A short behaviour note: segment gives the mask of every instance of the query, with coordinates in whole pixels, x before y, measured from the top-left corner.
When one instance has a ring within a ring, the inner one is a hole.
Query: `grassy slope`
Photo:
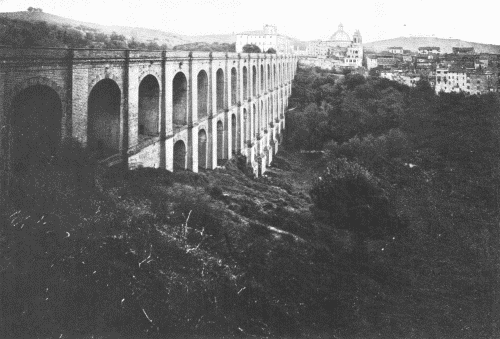
[[[41,206],[46,213],[37,213],[22,204],[11,211],[2,239],[1,275],[0,284],[3,337],[14,336],[104,333],[114,331],[134,337],[156,334],[167,335],[251,335],[270,336],[289,335],[353,337],[409,338],[438,337],[486,337],[488,316],[486,284],[466,259],[439,239],[424,239],[420,231],[421,203],[411,190],[403,191],[399,198],[399,206],[413,212],[413,227],[394,239],[369,243],[370,257],[360,259],[353,256],[350,238],[346,232],[333,230],[313,214],[307,192],[312,179],[321,168],[321,163],[298,154],[281,151],[267,175],[258,179],[249,179],[230,161],[225,168],[196,174],[188,172],[172,173],[163,170],[143,169],[126,173],[112,172],[100,182],[101,191],[90,189],[70,189],[74,178],[48,172],[58,186],[56,194],[44,187],[40,193],[51,198]]]
[[[177,34],[160,30],[137,27],[119,26],[112,26],[80,21],[51,14],[50,13],[38,12],[31,13],[27,12],[2,12],[0,16],[6,18],[27,21],[44,21],[51,24],[64,25],[68,25],[74,27],[83,26],[91,28],[107,34],[115,32],[128,38],[132,38],[143,42],[156,40],[160,45],[164,43],[172,47],[172,46],[195,42],[202,42],[211,43],[215,42],[224,43],[234,43],[237,37],[233,34],[206,35],[190,36]]]

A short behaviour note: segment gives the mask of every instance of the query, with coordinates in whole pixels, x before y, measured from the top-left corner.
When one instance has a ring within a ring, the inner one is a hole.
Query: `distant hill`
[[[110,26],[75,20],[43,12],[25,12],[8,12],[0,13],[0,18],[3,18],[33,22],[38,21],[44,21],[48,23],[66,27],[70,26],[84,32],[95,31],[101,32],[107,34],[116,33],[124,36],[128,39],[133,39],[144,42],[154,41],[160,45],[165,44],[171,48],[177,45],[186,44],[196,42],[217,43],[234,43],[236,40],[236,36],[232,34],[210,35],[193,36],[181,35],[176,34],[159,30],[138,27],[118,26]]]
[[[481,53],[491,53],[500,54],[500,45],[485,44],[465,41],[458,39],[447,39],[432,37],[400,37],[396,38],[365,43],[363,44],[365,48],[377,52],[383,51],[392,46],[401,47],[413,51],[418,51],[418,47],[436,46],[441,48],[441,53],[452,53],[452,47],[474,47],[475,51]]]

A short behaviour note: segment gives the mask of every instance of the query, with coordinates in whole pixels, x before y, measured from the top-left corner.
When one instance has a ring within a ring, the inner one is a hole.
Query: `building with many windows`
[[[404,51],[402,47],[389,47],[388,50],[389,53],[396,54],[403,54]]]
[[[244,32],[237,34],[236,41],[236,52],[242,52],[245,45],[250,44],[258,46],[262,52],[267,52],[270,48],[274,49],[278,53],[293,53],[293,49],[292,40],[288,37],[278,34],[276,26],[267,24],[263,26],[263,30],[251,31]]]
[[[448,68],[438,68],[436,71],[436,78],[435,89],[436,93],[443,92],[463,92],[469,94],[482,94],[490,92],[497,92],[498,84],[498,73],[495,68],[489,67],[480,70],[459,68],[461,67],[452,66]]]

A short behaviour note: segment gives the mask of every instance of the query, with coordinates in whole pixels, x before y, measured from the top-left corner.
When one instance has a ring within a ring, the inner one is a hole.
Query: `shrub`
[[[310,192],[311,198],[316,207],[329,212],[331,222],[335,222],[336,227],[348,229],[361,238],[380,238],[394,232],[402,226],[390,203],[388,195],[380,186],[377,179],[358,163],[342,158],[332,162],[322,176],[316,179]]]
[[[242,49],[243,53],[261,53],[261,49],[257,45],[251,44],[245,44]]]

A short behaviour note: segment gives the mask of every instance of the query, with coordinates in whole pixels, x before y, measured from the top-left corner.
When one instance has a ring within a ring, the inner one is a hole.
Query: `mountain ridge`
[[[452,47],[474,47],[475,51],[479,53],[487,53],[500,54],[500,47],[499,45],[470,42],[459,39],[449,39],[434,37],[398,37],[396,38],[388,39],[365,43],[363,43],[365,49],[371,49],[376,52],[383,51],[392,46],[399,47],[413,51],[418,51],[418,47],[436,46],[441,48],[441,53],[452,53]]]

